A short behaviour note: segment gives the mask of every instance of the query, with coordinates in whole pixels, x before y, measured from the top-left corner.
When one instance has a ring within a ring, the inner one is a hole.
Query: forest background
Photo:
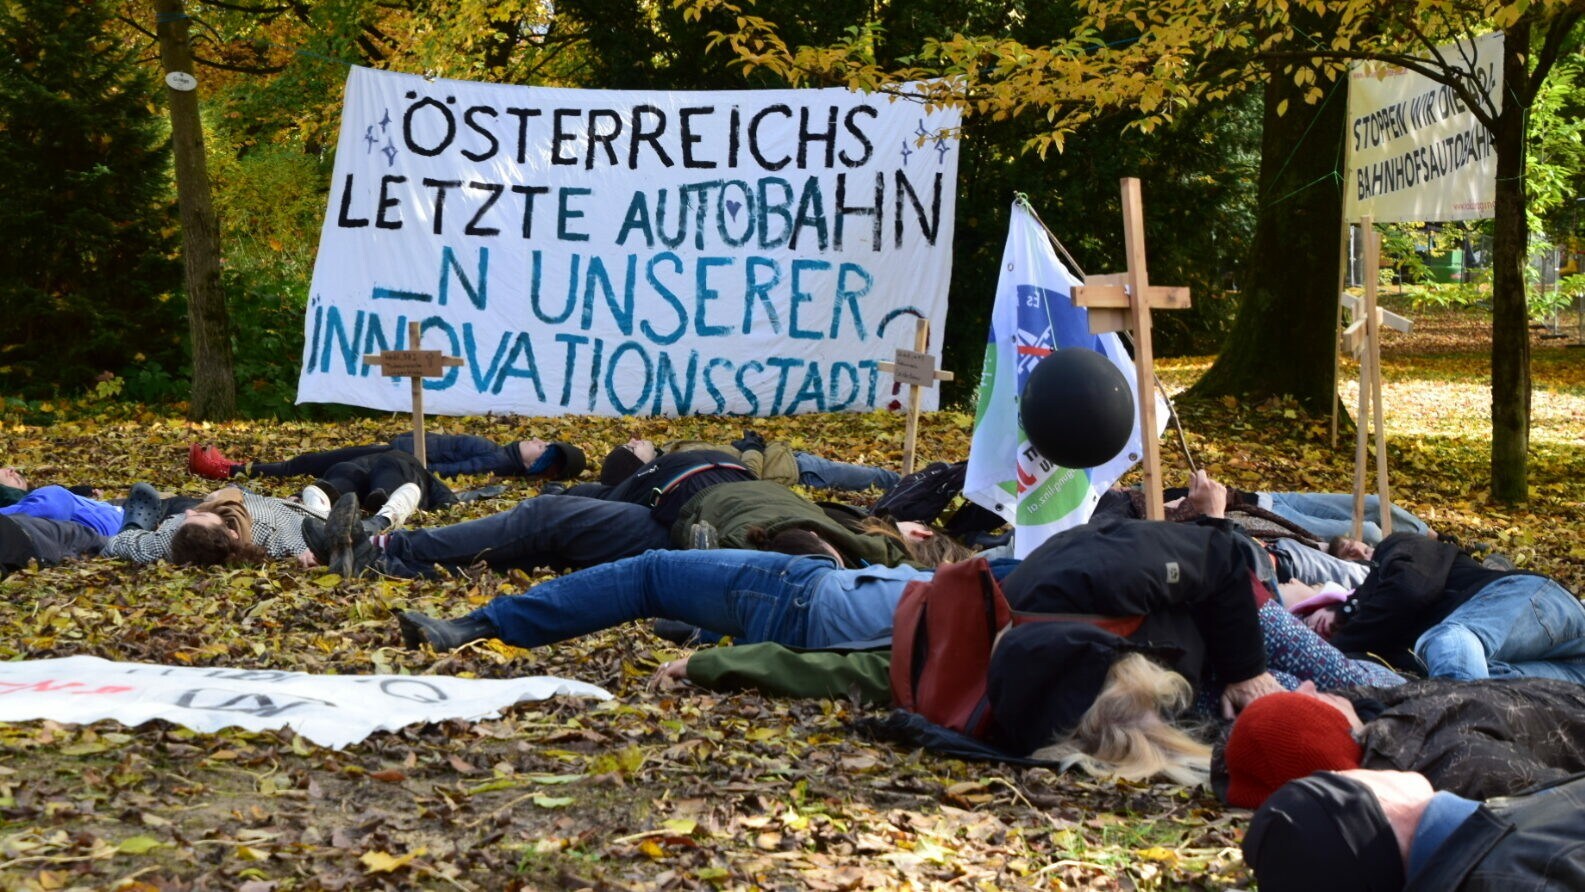
[[[330,175],[342,85],[349,64],[473,80],[612,89],[716,89],[839,84],[884,90],[902,78],[939,76],[944,96],[967,106],[945,364],[959,374],[944,403],[963,405],[973,396],[1011,197],[1024,191],[1084,270],[1122,269],[1117,180],[1128,174],[1144,180],[1153,279],[1191,286],[1194,310],[1157,316],[1158,354],[1212,354],[1234,333],[1198,395],[1292,395],[1308,408],[1326,410],[1332,389],[1329,331],[1306,324],[1329,310],[1334,289],[1345,89],[1331,78],[1350,57],[1415,53],[1417,44],[1506,27],[1536,79],[1525,117],[1522,202],[1531,255],[1557,245],[1578,250],[1585,222],[1580,1],[1463,5],[1416,0],[1401,18],[1355,3],[1258,3],[1235,15],[1198,1],[1030,4],[1017,0],[924,0],[902,4],[844,0],[815,7],[779,0],[742,8],[720,0],[672,3],[643,0],[454,0],[260,0],[7,0],[1,5],[0,168],[12,200],[0,228],[9,249],[0,269],[0,304],[9,330],[0,354],[0,410],[12,419],[40,422],[78,396],[180,406],[195,417],[344,418],[339,410],[293,404],[303,313]],[[184,278],[166,92],[158,34],[190,40],[200,112],[219,238],[204,243],[189,221],[187,260],[213,253],[213,296],[202,276]],[[1439,253],[1491,243],[1494,224],[1385,227],[1387,276],[1426,282]],[[193,335],[183,320],[219,300],[220,350],[233,372],[193,376]],[[1492,268],[1414,292],[1422,303],[1491,305]],[[1543,320],[1585,285],[1577,276],[1558,287],[1526,289],[1528,316]],[[1499,381],[1506,401],[1522,396],[1528,431],[1528,352],[1521,381]]]

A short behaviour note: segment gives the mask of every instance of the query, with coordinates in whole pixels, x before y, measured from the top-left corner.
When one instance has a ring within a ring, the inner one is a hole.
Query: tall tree
[[[181,215],[193,372],[189,416],[195,420],[224,420],[236,415],[236,388],[229,316],[220,280],[219,225],[212,200],[189,39],[189,26],[182,0],[153,0],[162,65],[166,75],[178,198]]]
[[[0,353],[0,389],[14,394],[41,395],[86,386],[100,371],[126,372],[131,365],[157,362],[172,369],[180,363],[181,341],[172,332],[180,318],[179,277],[170,236],[171,214],[164,187],[165,152],[160,121],[145,104],[153,79],[106,29],[107,4],[91,0],[7,0],[0,8],[0,175],[6,182],[6,211],[0,218],[0,314],[7,332]]]
[[[1523,269],[1526,259],[1525,143],[1527,111],[1559,56],[1575,42],[1585,0],[1411,0],[1383,5],[1372,0],[1296,0],[1290,3],[1225,4],[1211,0],[1087,0],[1080,26],[1042,46],[994,36],[955,35],[928,42],[913,65],[900,69],[877,65],[863,33],[824,47],[789,48],[772,20],[746,12],[728,0],[691,0],[694,13],[732,11],[735,27],[716,37],[747,65],[775,67],[793,80],[842,78],[853,87],[891,89],[924,79],[935,100],[996,118],[1028,112],[1045,114],[1049,127],[1028,143],[1036,152],[1061,147],[1075,128],[1109,109],[1126,108],[1138,114],[1141,129],[1153,128],[1195,103],[1221,101],[1249,82],[1288,77],[1307,103],[1317,103],[1329,94],[1323,84],[1351,60],[1374,59],[1396,63],[1450,87],[1492,133],[1498,164],[1494,233],[1492,494],[1503,501],[1526,499],[1530,380]],[[1463,60],[1437,53],[1438,44],[1494,29],[1505,31],[1504,88],[1500,106],[1485,101],[1476,72]],[[1256,319],[1236,327],[1229,361],[1245,364],[1258,343],[1283,337],[1281,315],[1270,311],[1270,301],[1257,298],[1250,308]],[[1265,393],[1270,374],[1218,374],[1209,384]],[[1330,362],[1293,385],[1302,395],[1330,389]],[[1263,214],[1255,243],[1268,251],[1279,242],[1270,230],[1285,223],[1281,215]],[[1333,276],[1290,267],[1289,279]],[[1269,350],[1273,367],[1290,362],[1290,356]],[[1315,332],[1331,350],[1329,327]],[[1326,251],[1307,251],[1296,257],[1325,258]],[[1290,109],[1279,101],[1276,116]]]

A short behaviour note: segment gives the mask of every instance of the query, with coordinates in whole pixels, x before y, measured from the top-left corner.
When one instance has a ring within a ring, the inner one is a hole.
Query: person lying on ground
[[[1352,687],[1324,693],[1306,685],[1291,693],[1264,698],[1239,715],[1221,753],[1212,787],[1230,804],[1253,809],[1285,782],[1315,771],[1363,768],[1414,770],[1426,775],[1436,788],[1475,798],[1508,795],[1585,769],[1585,686],[1549,679],[1492,680],[1469,682],[1425,678],[1394,687]]]
[[[1226,530],[1211,526],[1133,522],[1071,530],[1052,538],[1005,577],[1004,589],[1015,610],[1112,618],[1133,625],[1126,639],[1086,622],[1043,622],[1013,627],[998,642],[988,678],[1001,746],[1022,754],[1054,745],[1080,750],[1132,774],[1208,763],[1209,747],[1188,737],[1168,721],[1191,702],[1196,690],[1216,697],[1227,714],[1282,686],[1268,670],[1254,575],[1243,550]],[[808,650],[889,638],[896,607],[908,582],[928,579],[932,571],[908,567],[843,569],[833,557],[711,550],[656,551],[542,582],[521,595],[503,596],[457,620],[440,620],[410,610],[398,616],[404,644],[446,650],[489,637],[520,647],[543,646],[647,617],[677,620],[748,643],[769,641]],[[1329,664],[1315,659],[1319,680],[1338,687],[1371,678],[1390,685],[1396,675],[1340,659]],[[1141,649],[1169,661],[1176,673],[1137,654]]]
[[[1437,677],[1472,679],[1491,677],[1551,677],[1585,683],[1585,605],[1556,581],[1534,572],[1486,567],[1451,544],[1410,533],[1394,534],[1370,551],[1374,569],[1343,604],[1318,610],[1316,622],[1330,623],[1333,643],[1346,653],[1375,653],[1395,665]]]
[[[6,466],[0,468],[0,507],[8,507],[17,503],[35,488],[18,468]],[[89,486],[78,485],[63,487],[73,494],[92,499],[102,499],[102,494],[99,489]]]
[[[626,478],[631,471],[661,455],[701,449],[724,453],[745,466],[760,479],[771,480],[788,486],[799,484],[813,488],[840,490],[890,489],[901,479],[898,473],[882,467],[836,461],[803,451],[797,451],[781,441],[768,442],[753,430],[746,430],[743,437],[729,444],[716,444],[698,440],[681,440],[658,445],[651,440],[635,438],[613,450],[602,465],[601,482],[611,486]]]
[[[14,503],[0,509],[0,515],[22,515],[49,520],[80,524],[104,536],[114,535],[120,528],[123,521],[122,511],[119,507],[75,494],[62,487],[51,485],[30,490]]]
[[[368,570],[398,577],[432,576],[439,570],[458,573],[481,562],[494,570],[574,569],[596,566],[657,549],[679,549],[699,546],[760,549],[796,532],[816,532],[846,566],[896,565],[907,561],[929,566],[966,556],[968,552],[926,526],[860,518],[824,509],[783,486],[768,481],[730,480],[694,490],[687,486],[674,487],[653,508],[630,501],[595,499],[572,495],[543,496],[527,499],[503,513],[452,525],[394,532],[349,543],[354,573]],[[346,558],[321,553],[322,564]],[[702,473],[689,479],[697,485],[706,481]],[[685,499],[681,508],[673,507],[671,499]],[[323,526],[309,520],[310,529]]]
[[[79,523],[35,517],[24,514],[0,515],[0,578],[25,567],[32,561],[42,567],[55,566],[73,557],[91,557],[100,553],[108,539],[103,533]]]
[[[1270,513],[1307,531],[1313,541],[1324,543],[1336,536],[1352,536],[1353,494],[1343,493],[1284,492],[1228,490],[1227,507],[1234,510],[1251,508]],[[1437,535],[1421,519],[1396,504],[1391,509],[1394,532],[1413,532],[1433,537]],[[1384,537],[1379,523],[1379,500],[1376,495],[1366,496],[1362,540],[1373,545]],[[1192,483],[1189,488],[1167,488],[1163,493],[1164,502],[1170,507],[1181,502],[1193,502],[1189,498],[1194,488]],[[1114,488],[1132,496],[1137,490],[1123,490]]]
[[[374,511],[368,531],[381,531],[399,526],[435,492],[451,493],[407,453],[392,451],[365,455],[327,469],[324,477],[304,489],[302,500],[272,498],[230,487],[218,490],[198,506],[160,521],[159,495],[145,484],[136,485],[124,508],[125,526],[104,547],[103,554],[145,563],[163,560],[192,565],[255,564],[271,559],[296,559],[302,566],[316,566],[319,560],[304,537],[304,520],[329,511],[331,493],[345,501],[356,517],[360,502]]]
[[[425,434],[427,469],[442,478],[467,474],[490,474],[546,479],[574,479],[585,470],[586,461],[583,451],[573,444],[532,438],[501,445],[482,437],[467,435]],[[282,462],[235,462],[226,458],[213,446],[194,444],[189,449],[189,471],[199,476],[219,480],[242,477],[320,476],[334,464],[392,450],[414,454],[414,434],[405,433],[393,438],[389,444],[373,444],[304,454]]]
[[[1245,835],[1242,850],[1262,892],[1336,892],[1343,889],[1376,892],[1508,892],[1545,889],[1585,889],[1585,777],[1573,777],[1511,797],[1484,802],[1436,791],[1426,778],[1411,772],[1353,770],[1321,773],[1286,784],[1256,812]]]

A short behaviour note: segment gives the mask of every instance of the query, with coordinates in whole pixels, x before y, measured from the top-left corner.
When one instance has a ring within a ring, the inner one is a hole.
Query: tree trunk
[[[1527,462],[1531,391],[1527,297],[1524,273],[1528,254],[1525,183],[1526,154],[1525,125],[1526,109],[1512,99],[1525,92],[1529,76],[1527,65],[1531,25],[1526,21],[1504,32],[1503,103],[1497,118],[1494,144],[1497,155],[1493,250],[1493,294],[1491,410],[1492,437],[1491,448],[1492,496],[1500,502],[1520,502],[1528,499]]]
[[[196,89],[176,89],[168,86],[175,172],[181,219],[193,371],[189,418],[196,420],[222,420],[236,416],[236,398],[229,317],[220,280],[219,226],[210,191]],[[153,0],[163,70],[192,74],[194,66],[189,43],[189,27],[182,0]]]
[[[1332,85],[1320,106],[1303,103],[1304,88],[1297,88],[1277,63],[1266,83],[1257,225],[1250,258],[1245,267],[1242,299],[1234,325],[1213,365],[1189,393],[1194,396],[1255,396],[1290,395],[1315,412],[1329,411],[1335,394],[1335,327],[1342,206],[1341,188],[1336,178],[1346,121],[1346,84]],[[1279,116],[1276,109],[1287,100],[1286,114]]]

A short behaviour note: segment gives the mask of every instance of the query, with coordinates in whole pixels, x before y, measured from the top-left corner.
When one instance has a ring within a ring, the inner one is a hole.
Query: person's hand
[[[300,567],[306,569],[315,567],[319,565],[316,556],[308,549],[304,549],[295,556],[296,561]]]
[[[1324,639],[1330,639],[1335,630],[1338,611],[1336,607],[1324,607],[1314,611],[1303,618],[1305,625]]]
[[[652,691],[658,690],[663,691],[669,690],[687,681],[687,668],[689,656],[683,657],[663,663],[652,676],[646,688]]]
[[[1227,503],[1227,489],[1225,485],[1213,479],[1202,469],[1191,475],[1187,502],[1201,513],[1207,516],[1218,518],[1224,517]]]
[[[1268,671],[1246,680],[1229,684],[1225,688],[1221,700],[1224,718],[1232,720],[1237,712],[1248,706],[1252,702],[1262,696],[1283,691],[1282,687]]]

